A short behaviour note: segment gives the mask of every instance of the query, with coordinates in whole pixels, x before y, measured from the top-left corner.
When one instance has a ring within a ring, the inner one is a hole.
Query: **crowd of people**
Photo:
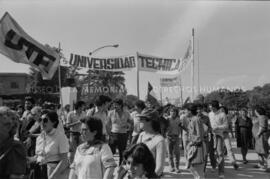
[[[231,142],[232,137],[237,137],[237,147],[241,148],[243,164],[248,164],[247,155],[249,149],[255,149],[259,162],[255,167],[267,172],[270,167],[269,147],[270,143],[269,132],[269,120],[263,107],[257,105],[254,109],[242,108],[237,111],[229,111],[227,107],[223,106],[216,100],[208,104],[194,103],[188,103],[180,107],[168,105],[162,107],[153,105],[148,101],[137,100],[133,106],[127,106],[121,98],[111,100],[108,96],[101,95],[95,100],[94,105],[87,106],[84,101],[77,101],[74,106],[74,110],[70,110],[70,106],[66,105],[63,109],[54,104],[37,105],[32,97],[25,97],[24,106],[20,105],[15,109],[11,109],[5,106],[0,106],[0,179],[26,178],[33,179],[78,179],[101,178],[115,178],[119,179],[130,178],[161,178],[164,174],[165,161],[168,156],[170,172],[181,173],[180,164],[180,152],[182,146],[184,153],[185,169],[190,171],[195,179],[205,178],[206,168],[209,159],[213,171],[217,170],[218,178],[224,178],[224,159],[226,154],[234,169],[238,169],[239,165],[236,161]],[[119,155],[118,164],[115,158]]]

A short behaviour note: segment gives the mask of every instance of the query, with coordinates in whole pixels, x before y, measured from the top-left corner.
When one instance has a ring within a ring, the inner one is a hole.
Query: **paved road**
[[[250,151],[247,156],[247,160],[250,162],[247,164],[242,164],[242,157],[240,152],[238,149],[234,149],[235,153],[236,151],[236,156],[237,162],[240,166],[238,170],[234,170],[233,166],[230,164],[228,159],[226,157],[225,174],[225,178],[232,179],[246,179],[250,178],[263,179],[270,179],[270,174],[255,168],[254,167],[257,163],[257,157],[256,153],[253,152],[255,151]],[[164,178],[193,178],[191,174],[188,170],[184,170],[184,159],[185,158],[181,157],[181,164],[180,168],[182,172],[182,173],[178,174],[169,172],[169,165],[167,161],[165,169],[165,174]],[[217,170],[214,172],[211,171],[211,167],[209,163],[208,164],[206,172],[206,178],[218,178]]]
[[[225,178],[230,179],[247,179],[251,178],[258,179],[270,179],[270,174],[255,168],[253,167],[257,164],[258,160],[257,154],[254,151],[250,150],[249,151],[247,156],[247,160],[250,162],[247,164],[242,164],[242,158],[240,150],[240,149],[235,148],[236,144],[234,141],[232,142],[233,150],[235,153],[237,162],[240,166],[238,170],[234,170],[233,166],[230,164],[228,159],[226,157],[225,164]],[[175,178],[186,179],[190,179],[194,177],[191,174],[188,170],[183,169],[185,164],[185,160],[183,156],[183,151],[181,150],[180,168],[181,172],[180,174],[174,173],[169,172],[169,166],[168,159],[166,159],[166,164],[164,172],[164,176],[161,178],[168,178],[172,179]],[[208,164],[206,172],[206,178],[213,179],[219,178],[218,177],[217,170],[213,172],[211,171],[211,167],[209,163]],[[116,157],[116,160],[118,160],[118,157]]]

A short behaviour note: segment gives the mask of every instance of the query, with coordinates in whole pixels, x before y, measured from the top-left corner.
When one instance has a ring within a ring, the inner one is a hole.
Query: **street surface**
[[[247,164],[243,164],[242,162],[242,158],[240,150],[240,148],[236,148],[236,143],[234,138],[232,142],[233,151],[235,152],[235,156],[238,164],[239,164],[239,166],[238,170],[234,170],[233,166],[230,164],[228,159],[226,156],[225,165],[225,178],[230,179],[247,179],[251,178],[258,179],[270,179],[270,174],[260,170],[261,169],[254,168],[258,161],[258,159],[257,155],[254,150],[249,150],[247,157],[248,162]],[[169,172],[170,169],[168,161],[168,158],[166,158],[166,164],[164,172],[164,176],[161,178],[168,178],[172,179],[176,178],[185,179],[192,179],[193,177],[189,171],[184,169],[185,165],[185,160],[183,156],[183,150],[181,150],[180,168],[181,172],[180,174],[174,173]],[[218,178],[217,168],[215,171],[211,171],[211,168],[210,163],[208,160],[207,170],[206,168],[205,178],[214,179]],[[114,157],[117,161],[118,164],[118,157]]]

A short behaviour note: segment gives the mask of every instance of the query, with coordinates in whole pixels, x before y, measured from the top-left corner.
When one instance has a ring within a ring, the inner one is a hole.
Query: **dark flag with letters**
[[[153,87],[148,81],[148,88],[146,100],[147,101],[150,103],[151,103],[151,105],[155,106],[159,106],[159,103],[155,96],[153,92]]]
[[[4,55],[13,61],[17,63],[22,63],[30,65],[41,72],[43,79],[51,79],[53,76],[59,65],[60,60],[60,56],[57,52],[57,50],[52,48],[47,45],[43,45],[35,40],[25,32],[15,20],[11,16],[7,11],[0,21],[0,53]]]

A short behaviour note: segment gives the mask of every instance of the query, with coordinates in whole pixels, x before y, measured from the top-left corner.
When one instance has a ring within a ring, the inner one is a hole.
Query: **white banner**
[[[179,86],[179,81],[178,77],[174,77],[176,78],[161,78],[160,81],[160,86],[163,87],[168,87]]]
[[[70,56],[69,60],[65,60],[60,64],[63,66],[72,66],[83,69],[85,68],[88,69],[97,70],[114,71],[118,71],[131,70],[136,68],[136,56],[134,55],[127,56],[111,57],[101,58],[84,56],[71,53]]]
[[[166,75],[177,75],[184,71],[186,67],[187,67],[191,60],[191,58],[177,59],[168,58],[164,58],[156,57],[148,55],[138,54],[138,56],[139,70],[142,71],[153,72]]]
[[[43,79],[51,79],[56,71],[59,64],[60,57],[56,50],[51,48],[47,45],[45,46],[39,43],[26,33],[24,31],[14,19],[6,12],[0,21],[0,53],[1,53],[9,58],[13,61],[17,63],[21,63],[28,64],[37,69],[41,72]]]

